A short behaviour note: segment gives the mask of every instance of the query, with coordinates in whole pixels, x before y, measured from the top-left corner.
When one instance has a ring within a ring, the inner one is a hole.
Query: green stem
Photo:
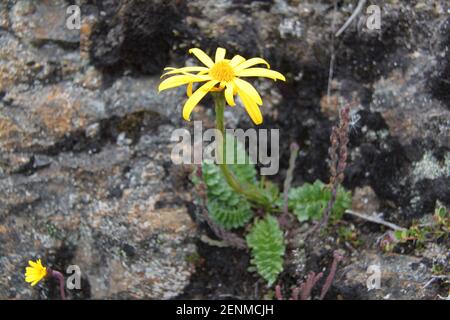
[[[216,118],[216,129],[220,132],[218,144],[218,154],[219,166],[229,186],[235,191],[240,194],[244,196],[249,200],[262,206],[265,208],[270,208],[270,203],[266,197],[256,188],[247,184],[245,189],[241,184],[235,177],[231,171],[226,163],[225,155],[223,150],[226,150],[226,142],[224,120],[224,112],[226,104],[224,96],[222,92],[213,93],[215,106]]]

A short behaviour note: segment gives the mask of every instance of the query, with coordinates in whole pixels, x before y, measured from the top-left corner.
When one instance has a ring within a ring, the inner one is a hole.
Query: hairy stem
[[[247,185],[244,188],[231,171],[226,162],[224,150],[226,150],[226,141],[224,121],[225,99],[222,92],[218,93],[213,93],[216,116],[216,128],[220,133],[218,140],[218,164],[228,184],[233,190],[247,198],[248,200],[258,204],[266,208],[270,208],[270,204],[268,200],[255,186]]]

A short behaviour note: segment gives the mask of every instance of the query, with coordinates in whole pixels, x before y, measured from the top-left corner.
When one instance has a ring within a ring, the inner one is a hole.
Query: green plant
[[[308,220],[317,220],[321,218],[328,203],[331,197],[331,191],[325,184],[318,180],[312,184],[306,183],[300,187],[289,189],[288,204],[289,210],[293,212],[301,223]],[[336,198],[332,211],[331,219],[335,221],[341,219],[346,209],[350,207],[351,203],[351,196],[350,192],[346,192],[343,187],[339,186]]]
[[[341,242],[346,242],[350,244],[355,247],[359,247],[362,243],[361,239],[359,239],[358,231],[353,224],[349,224],[351,225],[342,225],[337,228],[338,239],[338,243]]]
[[[45,224],[45,226],[50,237],[51,237],[55,239],[61,240],[64,238],[60,231],[55,225],[50,222],[49,222]]]
[[[442,205],[438,204],[436,207],[433,217],[433,222],[430,224],[421,224],[417,222],[413,223],[411,227],[405,230],[397,231],[394,233],[395,237],[398,242],[403,243],[410,241],[414,241],[418,247],[423,246],[426,242],[435,241],[439,239],[443,238],[447,239],[449,235],[450,231],[450,215],[448,209]]]
[[[408,229],[400,231],[395,231],[395,236],[397,240],[404,243],[404,242],[411,241],[417,241],[417,243],[421,243],[425,242],[427,235],[430,231],[428,227],[422,227],[418,225],[413,225]]]
[[[256,221],[246,238],[248,246],[252,249],[252,258],[251,262],[255,265],[259,274],[267,281],[270,287],[276,280],[278,276],[283,270],[283,258],[285,251],[283,233],[277,220],[272,216],[269,215],[261,220]]]
[[[207,205],[208,213],[213,221],[226,229],[231,229],[244,226],[251,218],[253,214],[250,203],[241,195],[234,192],[226,182],[220,169],[215,164],[208,162],[204,162],[202,166],[202,171],[203,179],[206,185],[207,191]],[[232,171],[236,173],[239,172],[242,174],[235,174],[241,179],[251,179],[252,177],[251,171],[252,171],[248,165],[232,165]]]
[[[234,191],[227,182],[222,169],[211,161],[203,161],[201,179],[196,173],[192,177],[193,183],[197,186],[203,182],[206,188],[207,201],[206,205],[209,216],[214,223],[227,230],[243,227],[249,223],[254,215],[251,202],[241,194]],[[256,220],[246,238],[247,244],[251,249],[252,257],[251,261],[255,266],[258,273],[267,281],[270,287],[275,281],[277,277],[283,270],[284,240],[283,233],[276,217],[268,214],[265,218]],[[288,193],[288,207],[297,217],[300,222],[311,219],[315,220],[320,219],[331,197],[331,190],[319,180],[312,184],[307,183],[300,187],[290,189]],[[283,198],[280,194],[278,186],[263,179],[259,182],[256,177],[256,170],[252,164],[229,164],[228,168],[240,185],[252,185],[275,208],[274,212],[281,212],[284,205]],[[339,186],[332,211],[331,221],[338,221],[351,203],[351,194]],[[243,146],[232,136],[226,136],[226,143],[234,143],[236,156],[247,159],[248,157]]]
[[[210,160],[205,160],[202,165],[202,179],[206,185],[207,203],[208,214],[215,223],[228,230],[241,227],[248,223],[253,214],[250,202],[242,195],[233,191],[227,182],[222,170]],[[245,159],[245,164],[229,164],[230,171],[236,176],[240,184],[256,184],[256,170],[253,164],[249,163],[249,157],[244,148],[234,136],[226,135],[227,143],[233,143],[235,160],[240,158]],[[198,186],[202,182],[195,173],[192,178],[193,183]]]
[[[432,271],[431,269],[433,275],[440,275],[444,274],[445,270],[445,265],[443,264],[437,263],[433,263],[432,267]]]
[[[328,224],[330,216],[332,220],[338,220],[350,204],[350,195],[339,186],[343,182],[348,152],[349,106],[340,109],[339,127],[333,127],[330,139],[331,145],[329,149],[330,161],[330,182],[328,187],[318,181],[312,185],[308,184],[298,188],[290,189],[296,157],[291,154],[290,168],[285,183],[285,198],[281,200],[279,188],[274,184],[256,180],[256,171],[253,165],[234,165],[229,163],[225,153],[229,142],[225,134],[225,121],[224,112],[226,105],[235,106],[235,95],[239,96],[242,103],[253,122],[258,125],[264,122],[261,111],[262,99],[256,89],[241,77],[262,77],[285,81],[285,77],[278,72],[271,70],[269,65],[263,58],[252,58],[247,60],[238,54],[231,59],[225,59],[226,52],[225,48],[217,48],[214,60],[197,47],[188,51],[194,55],[206,66],[191,66],[179,68],[166,68],[166,72],[163,76],[171,76],[161,82],[158,88],[161,91],[187,84],[188,99],[183,107],[183,118],[188,121],[193,110],[207,93],[211,93],[214,100],[216,136],[216,150],[217,165],[207,162],[203,162],[201,174],[194,175],[193,180],[201,194],[202,200],[206,199],[208,214],[205,219],[218,237],[245,246],[243,239],[233,236],[226,230],[243,227],[252,220],[254,210],[260,215],[268,215],[262,220],[256,220],[246,238],[248,246],[252,249],[252,260],[261,276],[271,285],[283,268],[284,243],[283,234],[277,218],[281,221],[284,229],[291,209],[300,221],[323,217],[322,221],[314,226],[313,231]],[[244,148],[237,146],[241,154],[245,153]],[[267,69],[259,67],[251,68],[262,64],[266,65]],[[292,148],[291,153],[298,152],[298,148]],[[283,213],[276,218],[270,214]],[[193,93],[194,86],[201,86]]]

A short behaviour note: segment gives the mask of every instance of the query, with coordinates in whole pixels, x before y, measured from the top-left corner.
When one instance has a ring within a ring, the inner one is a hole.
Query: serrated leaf
[[[210,161],[205,161],[202,165],[202,177],[206,186],[208,199],[207,204],[208,214],[214,222],[226,229],[231,229],[244,226],[250,220],[253,215],[250,203],[242,196],[234,191],[227,183],[219,167]],[[228,166],[235,176],[238,181],[243,184],[254,184],[256,181],[256,170],[253,164],[248,163],[244,164],[229,164]],[[249,159],[244,148],[233,136],[227,135],[227,143],[234,140],[235,159],[242,157]]]
[[[321,181],[317,180],[312,184],[306,183],[300,187],[292,188],[289,190],[288,201],[289,210],[295,214],[300,222],[303,222],[309,220],[317,220],[321,218],[327,205],[331,197],[331,191]],[[351,192],[346,192],[343,187],[339,186],[335,202],[333,207],[331,216],[333,220],[340,220],[346,209],[350,208],[351,202]]]
[[[276,219],[272,216],[268,216],[264,219],[256,222],[249,233],[246,238],[248,246],[252,249],[252,257],[251,262],[255,265],[258,272],[268,283],[270,287],[276,280],[278,276],[283,270],[283,258],[285,251],[283,236],[283,233]]]
[[[222,174],[220,168],[216,165],[212,163],[204,162],[202,166],[202,175],[206,185],[207,193],[207,204],[208,214],[214,222],[226,229],[231,229],[244,226],[251,218],[253,214],[250,204],[245,198],[230,188]],[[210,181],[215,181],[215,183],[211,183]]]

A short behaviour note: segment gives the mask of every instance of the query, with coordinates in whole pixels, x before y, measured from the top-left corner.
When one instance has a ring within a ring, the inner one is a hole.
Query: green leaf
[[[219,167],[210,161],[204,161],[202,165],[202,178],[206,185],[207,193],[207,204],[208,214],[214,222],[226,229],[232,229],[244,226],[253,217],[253,212],[250,203],[242,196],[234,191],[227,183]],[[229,168],[234,174],[237,180],[243,184],[250,184],[254,185],[256,182],[256,170],[253,164],[229,164]],[[227,135],[227,144],[234,139],[236,142],[234,146],[235,150],[235,159],[239,159],[237,156],[248,158],[244,148],[233,136]],[[200,182],[193,180],[194,184]]]
[[[400,241],[401,240],[403,239],[403,232],[400,230],[396,230],[395,232],[394,230],[394,235],[396,239]]]
[[[276,219],[269,215],[265,219],[256,221],[246,238],[248,246],[252,249],[252,257],[251,261],[256,267],[259,274],[267,281],[270,287],[276,280],[278,276],[283,270],[283,258],[285,251],[283,236],[283,233]]]
[[[235,193],[227,183],[219,167],[211,162],[204,162],[202,166],[202,175],[204,182],[205,180],[207,195],[207,204],[208,214],[214,222],[226,229],[231,229],[244,226],[251,218],[253,214],[250,203],[245,198],[239,194]]]
[[[317,220],[322,217],[325,209],[326,208],[331,197],[331,190],[324,184],[318,180],[312,184],[306,183],[300,187],[289,189],[288,202],[289,210],[295,214],[300,222],[311,220]],[[336,200],[333,207],[331,217],[335,221],[341,219],[346,209],[348,209],[351,205],[351,192],[346,192],[343,187],[339,186],[337,193]]]

